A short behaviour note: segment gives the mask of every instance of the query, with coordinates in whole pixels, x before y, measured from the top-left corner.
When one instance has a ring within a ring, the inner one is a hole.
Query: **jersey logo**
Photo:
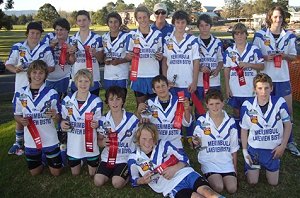
[[[236,62],[237,60],[237,53],[235,51],[231,51],[229,54],[230,59],[231,57],[232,62]]]
[[[187,47],[188,50],[191,50],[192,49],[192,45],[190,44],[188,44]]]
[[[97,43],[96,42],[92,44],[91,43],[91,48],[96,48],[97,47]]]
[[[132,37],[133,41],[134,39],[134,44],[140,44],[139,37],[139,35],[137,34],[133,34]]]
[[[25,57],[26,53],[26,51],[20,50],[20,54],[19,52],[20,57],[23,57],[21,58]]]
[[[167,39],[167,40],[166,44],[167,42],[167,47],[169,50],[173,50],[173,42],[172,38]]]
[[[23,107],[26,108],[27,106],[27,95],[26,94],[22,94],[19,96],[19,100],[20,100]]]
[[[258,122],[258,117],[256,116],[251,116],[251,118],[250,118],[252,123],[255,124],[259,123]]]
[[[73,107],[72,109],[73,105],[72,102],[68,101],[67,101],[65,105],[66,108],[68,112],[69,117],[70,116],[73,114]]]
[[[125,133],[127,137],[131,137],[132,135],[132,131],[128,131],[130,130],[126,131],[126,133]]]
[[[120,43],[119,47],[122,48],[124,48],[124,43],[122,43],[124,42]]]
[[[268,36],[264,35],[263,40],[264,40],[264,44],[267,46],[270,46],[270,38]]]
[[[44,56],[44,52],[42,52],[39,54],[39,58],[43,58]]]
[[[248,115],[251,116],[257,115],[258,112],[254,109],[250,109],[248,112]]]
[[[211,133],[211,128],[209,127],[205,128],[204,129],[204,134],[206,135],[210,135]]]

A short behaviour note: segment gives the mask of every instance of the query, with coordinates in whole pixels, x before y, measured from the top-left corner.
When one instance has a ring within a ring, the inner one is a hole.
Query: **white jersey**
[[[26,69],[28,69],[30,63],[34,61],[35,60],[42,60],[50,67],[54,67],[55,64],[51,50],[51,49],[48,45],[41,42],[32,50],[31,51],[26,41],[17,43],[13,45],[10,53],[9,58],[6,62],[6,65],[21,66]],[[29,84],[28,78],[27,75],[27,71],[23,72],[16,73],[15,84],[15,92],[16,92],[21,88]]]
[[[258,46],[261,51],[263,55],[275,54],[277,51],[286,54],[293,55],[297,55],[295,44],[296,37],[293,33],[289,31],[283,30],[282,31],[278,39],[276,41],[269,29],[264,29],[255,33],[253,43],[254,45]],[[271,77],[273,82],[283,82],[290,81],[288,63],[286,60],[282,60],[281,64],[281,68],[275,68],[274,63],[273,61],[266,61],[264,62],[265,66],[264,70],[262,72],[267,74]]]
[[[207,47],[206,45],[205,45],[200,37],[198,37],[199,46],[200,58],[200,64],[201,66],[205,66],[211,69],[211,70],[215,70],[218,66],[218,62],[223,62],[222,47],[222,42],[217,38],[212,35],[209,37],[211,38],[210,42]],[[210,87],[215,86],[220,86],[220,73],[215,77],[210,78],[209,83],[210,83]],[[199,72],[198,81],[197,87],[198,86],[203,87],[203,72]]]
[[[193,135],[197,136],[201,139],[202,147],[208,147],[205,149],[199,151],[198,156],[198,160],[201,165],[201,169],[204,174],[211,172],[222,173],[235,172],[232,154],[238,151],[239,147],[238,140],[237,129],[235,124],[235,120],[227,115],[227,113],[223,110],[224,118],[222,122],[218,128],[210,117],[208,112],[203,116],[199,117],[196,122],[196,126]]]
[[[253,78],[257,75],[257,71],[255,69],[249,68],[245,68],[244,70],[244,74],[246,85],[240,86],[238,76],[236,71],[234,68],[240,63],[238,62],[243,62],[256,64],[263,63],[263,58],[261,52],[258,48],[258,47],[251,44],[247,43],[244,50],[242,54],[240,54],[236,48],[236,47],[235,43],[233,47],[228,47],[224,54],[224,67],[232,69],[230,71],[229,85],[233,96],[238,97],[250,97],[254,96],[253,89]]]
[[[128,33],[120,31],[117,37],[112,41],[111,42],[111,37],[109,32],[104,34],[102,37],[103,46],[104,52],[107,56],[111,56],[112,60],[116,58],[121,59],[125,57],[126,55],[126,41]],[[129,67],[129,62],[125,63],[124,63],[117,65],[105,65],[104,70],[104,79],[109,80],[117,80],[128,79]]]
[[[170,36],[165,36],[164,47],[164,55],[167,59],[167,64],[168,68],[167,73],[167,77],[169,81],[173,80],[174,75],[177,75],[176,84],[175,82],[175,87],[183,88],[187,88],[192,82],[193,78],[193,61],[200,58],[199,51],[199,46],[197,38],[195,36],[188,34],[184,33],[184,39],[179,43],[177,42],[173,32]]]
[[[240,126],[244,129],[249,130],[248,143],[251,147],[255,148],[268,149],[273,149],[281,144],[283,136],[283,123],[291,120],[288,112],[288,108],[284,98],[280,97],[270,96],[270,98],[267,111],[263,114],[257,100],[257,97],[253,98],[250,100],[246,100],[243,104],[241,108],[241,121]]]
[[[77,44],[78,50],[76,53],[76,61],[73,66],[72,71],[72,77],[74,80],[74,77],[78,70],[86,68],[86,58],[84,46],[90,46],[91,48],[95,48],[97,52],[101,51],[102,49],[102,40],[101,36],[91,31],[90,30],[89,35],[85,41],[81,41],[80,34],[78,31],[74,36],[71,37],[72,44],[73,46],[76,42]],[[100,80],[100,73],[99,64],[96,58],[91,53],[92,57],[93,81],[95,82],[99,82]]]
[[[164,110],[159,101],[158,97],[153,98],[148,100],[148,106],[150,107],[153,112],[157,110],[157,118],[156,118],[152,115],[147,116],[148,119],[149,117],[150,122],[156,125],[158,129],[159,133],[159,139],[166,141],[170,141],[176,148],[182,149],[183,147],[181,140],[182,135],[181,134],[181,129],[177,129],[173,127],[176,109],[177,109],[178,97],[174,96],[170,94],[170,100],[169,104],[165,110]],[[188,121],[187,122],[183,116],[182,122],[182,125],[186,127],[190,126],[192,122],[192,115],[190,119],[191,120]]]
[[[69,95],[64,98],[62,102],[62,118],[65,119],[69,117],[73,130],[70,132],[68,132],[67,141],[67,155],[79,159],[87,157],[91,157],[99,155],[99,148],[97,142],[97,134],[96,129],[93,129],[93,152],[86,152],[85,141],[85,112],[90,112],[94,113],[93,120],[99,121],[101,117],[101,113],[103,106],[101,99],[97,96],[93,95],[89,93],[87,99],[83,105],[79,109],[77,98],[76,100],[77,90],[73,95]]]
[[[108,123],[110,128],[113,132],[117,132],[118,142],[118,150],[117,154],[116,161],[117,164],[122,163],[127,163],[129,154],[131,154],[136,148],[134,141],[134,137],[137,129],[139,120],[137,118],[134,114],[127,112],[123,109],[123,117],[119,125],[115,127],[115,124],[111,114],[111,111],[108,112],[106,116],[102,116],[102,117],[99,123],[99,127],[100,133],[104,133],[107,129],[105,128]],[[109,149],[109,147],[105,147],[102,152],[101,155],[101,161],[106,162],[108,161]]]
[[[159,166],[164,162],[169,159],[172,154],[176,156],[179,161],[189,164],[188,159],[184,152],[179,152],[171,143],[167,141],[167,142],[160,140],[156,146],[153,149],[151,156],[149,158],[143,151],[142,152],[138,146],[137,150],[129,156],[128,164],[131,177],[131,181],[133,186],[137,186],[137,182],[136,182],[139,177],[144,175],[158,166]],[[175,173],[175,175],[169,180],[165,179],[163,176],[158,173],[152,176],[152,181],[148,184],[155,192],[159,193],[163,193],[164,196],[167,196],[185,177],[189,174],[194,171],[192,167],[184,167]]]
[[[61,66],[59,64],[59,59],[61,52],[61,46],[57,45],[52,50],[54,57],[55,66],[55,70],[52,72],[48,74],[47,80],[50,81],[58,81],[65,78],[70,77],[71,71],[71,65],[67,63],[62,70]],[[51,33],[46,34],[42,41],[43,42],[49,45],[51,40],[56,39],[57,39],[56,34],[51,32]],[[71,41],[69,36],[65,42],[67,44],[71,44]]]
[[[45,117],[45,112],[47,108],[55,109],[57,113],[59,113],[59,109],[58,105],[59,97],[57,92],[53,89],[47,88],[44,83],[39,89],[38,95],[33,99],[33,97],[29,85],[20,89],[19,92],[16,92],[16,107],[14,115],[18,115],[24,117],[32,117],[33,120],[40,135],[43,147],[47,147],[52,146],[59,143],[57,133],[53,119]],[[25,147],[30,148],[36,148],[36,145],[27,127],[24,127],[24,143]]]
[[[143,34],[137,29],[137,30],[132,31],[128,34],[127,43],[127,52],[132,52],[134,47],[136,47],[140,48],[140,53],[138,72],[137,76],[141,78],[150,78],[157,76],[159,73],[159,62],[155,57],[155,53],[158,52],[162,52],[162,33],[158,30],[154,30],[150,28],[150,31],[148,35],[144,38]]]

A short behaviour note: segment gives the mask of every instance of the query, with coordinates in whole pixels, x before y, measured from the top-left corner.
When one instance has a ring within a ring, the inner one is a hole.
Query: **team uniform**
[[[128,157],[136,148],[134,141],[134,136],[137,129],[139,120],[137,118],[134,114],[127,112],[123,109],[123,117],[121,121],[116,127],[110,110],[105,117],[104,115],[99,122],[99,129],[100,134],[105,134],[109,127],[113,132],[117,132],[118,144],[118,150],[115,163],[115,168],[111,169],[106,167],[108,161],[109,151],[109,147],[105,147],[101,153],[101,162],[97,170],[96,174],[102,174],[108,177],[115,176],[115,175],[123,177],[127,179],[128,175],[127,166]]]
[[[127,53],[132,52],[134,47],[140,48],[140,56],[138,64],[138,70],[137,77],[139,78],[131,83],[131,89],[137,92],[139,92],[145,95],[148,94],[153,94],[151,82],[153,77],[157,76],[159,73],[159,61],[155,57],[155,53],[162,52],[162,35],[160,31],[156,30],[155,31],[150,28],[149,34],[145,38],[143,35],[138,29],[130,32],[127,38],[127,48],[126,46]]]
[[[165,26],[160,29],[159,30],[155,23],[151,24],[150,28],[151,27],[154,31],[157,30],[161,31],[162,35],[163,42],[165,37],[170,35],[174,30],[174,26],[166,22]]]
[[[198,37],[199,46],[200,58],[200,62],[201,66],[205,66],[209,68],[211,70],[213,70],[217,68],[219,62],[223,62],[222,47],[222,42],[217,38],[212,35],[210,35],[210,43],[206,46],[200,37]],[[197,87],[197,95],[199,99],[204,99],[203,78],[203,72],[199,72]],[[221,89],[220,78],[220,73],[215,77],[210,77],[209,82],[210,88],[218,89],[219,90]]]
[[[283,123],[290,121],[290,118],[287,105],[285,101],[282,97],[270,96],[269,102],[265,113],[262,113],[261,107],[259,105],[256,97],[251,99],[244,102],[241,111],[241,122],[240,126],[244,129],[249,130],[248,143],[248,152],[253,160],[257,161],[260,165],[264,167],[269,171],[273,172],[279,170],[280,160],[278,159],[273,159],[273,149],[280,145],[283,139],[283,135],[284,129]],[[245,165],[247,169],[251,168],[247,165]]]
[[[166,141],[170,141],[175,147],[179,149],[183,149],[183,146],[181,140],[182,135],[181,134],[181,129],[177,129],[173,127],[174,119],[178,101],[178,97],[170,94],[170,98],[168,106],[164,109],[158,97],[152,98],[147,101],[148,105],[151,109],[154,113],[157,116],[151,115],[147,116],[148,119],[149,117],[150,122],[156,125],[159,133],[159,139]],[[188,121],[183,117],[182,121],[182,125],[186,127],[190,126],[192,122],[192,115],[190,119]]]
[[[55,66],[55,70],[49,74],[46,80],[46,85],[51,88],[55,89],[59,94],[67,93],[68,86],[69,84],[69,80],[71,72],[71,65],[67,63],[63,68],[59,65],[59,59],[61,52],[61,45],[60,47],[58,43],[52,50],[54,57]],[[51,33],[46,34],[42,41],[43,42],[49,45],[52,39],[57,39],[56,34],[51,32]],[[65,42],[67,44],[71,44],[71,41],[69,36]]]
[[[51,49],[48,45],[41,42],[32,50],[31,51],[27,43],[27,40],[23,41],[25,42],[21,42],[14,44],[11,50],[8,60],[6,61],[6,65],[22,66],[25,70],[28,69],[30,63],[34,61],[35,60],[43,60],[48,66],[49,67],[54,67],[55,64],[51,50]],[[21,88],[29,84],[26,71],[22,72],[16,73],[15,86],[15,92],[16,92]]]
[[[244,73],[244,77],[246,84],[242,86],[239,85],[239,79],[237,73],[235,69],[238,66],[239,62],[243,62],[256,64],[263,63],[263,59],[261,51],[255,46],[251,44],[247,43],[244,50],[242,54],[239,53],[237,49],[235,43],[233,47],[228,47],[224,54],[224,67],[232,69],[230,71],[229,86],[233,97],[230,98],[228,102],[231,107],[239,109],[244,101],[249,98],[254,96],[253,89],[253,79],[257,73],[256,69],[248,68],[243,69]]]
[[[42,145],[42,150],[38,150],[34,141],[28,129],[28,127],[24,127],[24,136],[25,154],[29,169],[34,169],[42,164],[42,153],[46,154],[47,161],[49,166],[55,168],[60,168],[62,165],[59,146],[58,145],[59,142],[55,125],[54,121],[52,119],[45,116],[45,112],[47,107],[51,107],[51,109],[55,109],[59,114],[59,107],[58,105],[59,97],[56,91],[47,87],[46,88],[44,83],[39,89],[36,97],[33,97],[30,87],[30,85],[23,87],[16,92],[16,106],[14,114],[19,116],[26,117],[31,117],[39,133],[41,139]]]
[[[97,133],[95,129],[93,129],[93,152],[87,152],[85,145],[85,112],[93,112],[93,120],[100,120],[103,106],[101,99],[97,96],[93,95],[89,93],[87,98],[85,102],[80,107],[76,98],[77,92],[78,91],[65,97],[62,102],[62,118],[65,119],[69,118],[70,122],[70,125],[72,129],[67,135],[67,154],[69,157],[69,161],[71,168],[79,164],[81,159],[87,158],[87,162],[90,166],[94,167],[98,167],[99,148],[97,142]]]
[[[102,47],[102,40],[101,36],[91,31],[90,30],[89,35],[85,41],[81,41],[80,34],[78,31],[73,37],[72,35],[71,40],[73,46],[76,42],[77,44],[78,51],[75,53],[76,57],[76,61],[73,66],[71,74],[72,78],[73,79],[78,70],[86,68],[86,58],[84,46],[90,46],[90,48],[95,48],[97,52],[103,50]],[[93,76],[94,86],[90,88],[90,92],[96,90],[100,88],[100,71],[99,64],[96,58],[97,57],[92,56],[92,64]],[[77,90],[77,89],[74,82],[74,80],[71,85],[71,89],[74,91]]]
[[[201,147],[206,148],[198,152],[198,160],[201,165],[201,169],[204,174],[213,173],[235,173],[232,154],[238,151],[239,147],[238,140],[237,130],[234,119],[228,116],[228,114],[223,110],[224,118],[222,122],[218,128],[210,117],[207,111],[206,115],[200,116],[196,122],[196,126],[194,132],[194,136],[198,136],[201,140]]]
[[[105,65],[104,70],[104,87],[106,90],[111,86],[117,85],[123,88],[127,88],[127,84],[129,69],[129,62],[127,63],[123,63],[116,65]],[[104,34],[102,37],[103,46],[104,52],[108,58],[109,55],[111,59],[116,59],[116,58],[120,59],[124,58],[126,55],[126,42],[127,36],[128,34],[126,32],[120,31],[117,37],[116,37],[112,42],[111,37],[109,32]]]
[[[297,55],[295,44],[296,37],[291,31],[282,30],[280,35],[278,39],[275,39],[273,35],[269,29],[264,29],[255,33],[254,39],[252,43],[260,48],[263,55],[275,54],[276,52],[292,55]],[[282,60],[281,64],[281,68],[275,68],[273,61],[264,61],[265,67],[261,72],[268,74],[272,79],[274,88],[272,95],[280,96],[283,97],[291,94],[290,77],[289,75],[288,62],[287,60]]]
[[[167,66],[168,64],[167,76],[168,80],[172,82],[175,74],[177,77],[175,84],[175,88],[170,89],[172,94],[176,94],[180,90],[185,90],[185,97],[190,97],[190,93],[187,90],[188,86],[192,83],[193,75],[193,61],[200,58],[199,51],[199,47],[197,39],[195,36],[188,34],[184,33],[184,39],[179,43],[177,43],[176,39],[173,31],[170,36],[165,36],[164,47],[164,52],[163,56],[167,58]]]
[[[166,161],[173,155],[180,161],[189,165],[189,161],[187,157],[184,152],[180,152],[168,141],[159,140],[158,144],[154,147],[150,157],[148,157],[138,146],[136,151],[129,156],[128,164],[131,177],[130,179],[133,186],[138,186],[137,181],[139,177],[144,175],[150,171],[154,171],[159,166]],[[208,185],[206,180],[203,179],[200,174],[194,171],[193,167],[184,167],[175,173],[175,174],[172,178],[168,180],[158,173],[155,174],[151,177],[152,181],[148,184],[154,191],[158,193],[162,193],[164,196],[175,197],[176,193],[180,192],[180,190],[187,189],[192,189],[197,188],[202,185]]]

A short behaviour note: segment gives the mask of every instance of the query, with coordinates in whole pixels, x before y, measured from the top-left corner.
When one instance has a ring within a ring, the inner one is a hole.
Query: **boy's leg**
[[[247,180],[249,184],[254,185],[258,183],[259,177],[259,173],[260,169],[256,169],[252,170],[248,169],[246,175],[247,173]]]
[[[232,194],[236,192],[237,190],[237,180],[236,176],[229,175],[224,177],[223,178],[224,185],[228,193]]]
[[[19,156],[23,154],[24,152],[23,148],[24,142],[24,129],[23,125],[17,122],[16,123],[16,134],[15,136],[16,140],[15,142],[10,149],[9,148],[8,154],[15,154]]]
[[[219,193],[221,193],[223,191],[224,187],[222,176],[219,174],[214,173],[216,174],[212,174],[208,176],[207,175],[207,179],[209,183],[209,184],[213,190]]]
[[[278,185],[279,175],[279,170],[278,170],[274,172],[273,172],[266,170],[266,176],[267,180],[270,185],[274,186]]]
[[[112,173],[112,169],[108,169],[105,162],[100,162],[100,163],[96,171],[96,174],[94,176],[94,184],[99,187],[104,185],[107,181],[108,183],[109,177],[110,177]]]

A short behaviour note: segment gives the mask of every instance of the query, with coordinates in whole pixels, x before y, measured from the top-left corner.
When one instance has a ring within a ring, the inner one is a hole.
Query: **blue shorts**
[[[66,77],[66,78],[56,81],[50,81],[46,80],[46,86],[50,88],[55,89],[59,94],[62,93],[67,93],[69,82],[69,77]]]
[[[202,100],[206,99],[204,97],[204,88],[199,86],[200,87],[197,87],[196,93],[197,97],[201,100]],[[215,89],[221,91],[221,86],[215,86],[213,87],[208,88],[210,89]]]
[[[177,97],[178,96],[177,93],[181,91],[184,91],[185,97],[190,98],[191,98],[191,94],[188,90],[188,88],[183,88],[174,87],[170,88],[170,93],[175,96]]]
[[[94,81],[94,86],[89,89],[90,93],[91,92],[95,90],[100,89],[100,84],[101,86],[100,82],[96,81]],[[74,81],[72,81],[71,86],[71,88],[72,92],[78,91],[77,90],[77,88]]]
[[[153,94],[152,85],[152,79],[154,78],[150,77],[152,78],[137,78],[137,80],[136,81],[132,81],[131,84],[131,89],[137,92],[138,92],[142,93],[146,95],[147,94]]]
[[[291,94],[291,85],[289,81],[285,82],[273,82],[273,90],[271,94],[271,95],[280,97],[284,97]]]
[[[206,179],[205,179],[198,173],[194,171],[193,171],[184,178],[169,194],[170,197],[176,197],[176,194],[179,193],[181,194],[183,192],[190,193],[190,195],[186,195],[185,197],[190,197],[192,192],[196,192],[197,188],[204,185],[210,186],[209,185]]]
[[[122,88],[127,88],[127,84],[128,80],[127,79],[117,80],[108,80],[104,79],[104,88],[106,91],[109,87],[114,86],[118,86]]]
[[[247,100],[251,99],[253,97],[236,97],[232,96],[234,97],[229,98],[227,104],[231,106],[233,108],[240,109],[244,101]]]
[[[280,159],[272,159],[273,157],[272,149],[256,149],[249,146],[248,148],[248,152],[251,157],[252,161],[257,161],[261,167],[271,172],[275,172],[275,171],[279,170],[280,166]],[[246,163],[245,164],[245,170],[255,170]]]

